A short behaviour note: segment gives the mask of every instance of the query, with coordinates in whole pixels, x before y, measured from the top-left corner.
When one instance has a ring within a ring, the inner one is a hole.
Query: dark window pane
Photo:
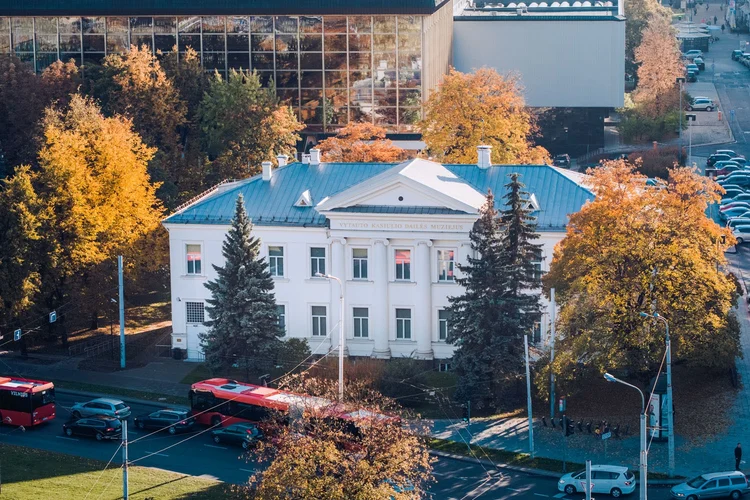
[[[372,47],[372,36],[368,34],[364,35],[349,35],[349,51],[354,52],[369,52]]]
[[[60,49],[62,52],[71,51],[80,51],[81,47],[81,40],[79,35],[60,35]]]
[[[71,53],[61,53],[60,57],[61,61],[66,62],[73,60],[76,64],[80,66],[81,62],[81,57],[80,52],[73,52]]]
[[[387,126],[393,126],[389,128],[394,130],[397,120],[397,108],[376,108],[373,113],[374,121],[376,125]]]
[[[325,94],[325,101],[327,106],[336,108],[343,107],[347,105],[349,101],[348,95],[348,91],[344,89],[326,89]]]
[[[315,52],[322,50],[322,37],[319,35],[302,35],[300,41],[300,51]]]
[[[210,16],[201,18],[203,33],[225,33],[225,17],[221,16]]]
[[[346,72],[342,71],[326,71],[325,78],[325,86],[328,88],[345,88],[347,85],[347,76]]]
[[[296,88],[294,89],[286,89],[282,88],[277,90],[277,95],[282,103],[287,106],[291,106],[296,108],[299,104],[299,92]]]
[[[319,107],[322,103],[322,90],[318,89],[302,89],[301,92],[302,99],[301,104],[302,106],[313,107]]]
[[[298,50],[298,40],[296,35],[276,35],[276,52],[284,52],[286,51],[295,52]]]
[[[44,71],[47,67],[58,59],[57,53],[44,53],[38,52],[36,56],[37,71],[40,72]]]
[[[325,70],[347,70],[347,57],[345,53],[325,53]]]
[[[275,26],[276,32],[283,33],[297,33],[298,29],[298,18],[289,16],[277,16],[275,19]]]
[[[37,34],[57,34],[57,18],[53,17],[37,17],[35,20],[35,30]],[[0,33],[8,33],[8,18],[0,18]]]
[[[229,53],[227,59],[228,65],[230,69],[242,69],[246,70],[250,68],[249,63],[249,53]]]
[[[273,54],[257,53],[252,53],[252,69],[273,69]]]
[[[104,35],[83,35],[83,50],[86,52],[104,52],[105,48],[105,44]]]
[[[276,56],[276,69],[290,69],[294,70],[298,69],[298,55],[295,51],[294,53],[278,53]]]
[[[347,52],[347,39],[346,35],[330,35],[326,34],[324,37],[324,43],[325,51],[330,52]]]
[[[348,20],[349,28],[349,33],[371,33],[372,29],[371,23],[373,19],[369,16],[349,16]]]
[[[324,124],[329,125],[346,124],[348,121],[348,107],[343,107],[339,108],[333,107],[335,108],[329,108],[326,110]]]
[[[190,17],[186,17],[178,18],[178,33],[200,33],[201,23],[200,17],[195,16]]]
[[[251,33],[273,33],[273,18],[268,16],[252,16],[251,19]]]
[[[273,71],[259,71],[258,74],[259,79],[262,86],[268,86],[268,85],[270,81],[273,77]]]
[[[152,35],[148,35],[142,34],[141,35],[131,34],[131,44],[136,46],[140,48],[144,46],[151,50],[153,41],[152,39]]]
[[[214,35],[209,35],[203,34],[203,51],[214,52],[225,52],[225,36],[213,34]]]
[[[104,57],[104,53],[102,52],[100,53],[85,53],[83,58],[83,62],[84,66],[88,65],[89,66],[97,66],[101,64]]]
[[[128,18],[122,17],[106,17],[107,33],[127,33],[129,24]]]
[[[176,31],[176,18],[172,17],[154,17],[154,32],[162,34],[174,34]]]
[[[253,52],[260,51],[267,51],[272,52],[274,49],[274,39],[273,35],[251,35],[251,49]]]
[[[371,58],[371,53],[367,52],[365,53],[349,53],[349,68],[352,70],[367,70],[371,69],[372,65]]]
[[[33,66],[34,55],[33,52],[24,53],[22,52],[16,52],[16,57],[18,57],[22,62],[27,63],[28,63],[30,67],[34,67]]]
[[[153,33],[153,21],[151,17],[130,17],[130,27],[132,33]]]
[[[59,29],[59,33],[81,33],[81,18],[77,17],[58,17]],[[14,18],[14,32],[16,28],[16,20],[19,18]],[[30,21],[30,18],[25,18]]]
[[[396,22],[394,16],[374,16],[373,20],[374,22],[374,33],[396,33]]]
[[[58,40],[57,35],[43,35],[37,34],[36,39],[36,50],[40,52],[57,52],[57,42]]]
[[[361,122],[365,122],[372,123],[372,108],[368,107],[364,108],[361,108],[357,106],[350,106],[351,117],[351,121]]]
[[[323,79],[323,75],[321,71],[303,71],[301,74],[301,87],[306,88],[322,88]]]
[[[172,50],[176,44],[176,35],[154,35],[155,43],[155,49],[164,52],[168,52]]]
[[[302,53],[300,57],[300,65],[302,69],[314,69],[318,70],[322,69],[322,53]]]
[[[318,17],[310,17],[302,16],[300,19],[300,33],[322,33],[322,18]]]
[[[203,65],[205,69],[215,69],[224,70],[225,66],[225,53],[203,53]]]
[[[227,20],[227,32],[232,33],[250,33],[250,22],[248,17],[229,17]]]
[[[249,52],[249,35],[227,35],[227,50],[230,51]]]
[[[276,74],[277,79],[276,83],[277,87],[299,87],[298,74],[296,71],[292,72],[286,71],[277,71]]]
[[[345,16],[324,16],[324,31],[326,34],[333,33],[346,33],[347,22]]]
[[[112,53],[124,53],[128,48],[128,38],[127,34],[114,34],[108,33],[106,36],[106,42],[107,52]]]
[[[195,51],[200,52],[201,43],[200,42],[200,35],[179,35],[179,50],[184,51],[188,47],[192,47]]]
[[[13,33],[13,40],[14,50],[17,52],[33,52],[33,35],[30,33]],[[80,49],[80,39],[77,44]],[[78,35],[72,35],[77,38]]]
[[[357,71],[350,73],[349,81],[349,85],[351,88],[355,88],[363,86],[367,86],[368,87],[372,85],[371,72],[367,71]]]
[[[323,124],[323,107],[302,107],[300,110],[300,118],[303,123],[308,124]]]
[[[397,106],[397,93],[395,89],[375,89],[374,94],[375,106]]]

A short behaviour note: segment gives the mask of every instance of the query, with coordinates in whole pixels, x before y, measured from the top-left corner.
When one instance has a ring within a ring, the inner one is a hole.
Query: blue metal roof
[[[233,216],[235,200],[240,193],[244,196],[247,211],[254,224],[268,226],[326,227],[326,218],[313,207],[321,201],[393,168],[397,163],[323,163],[319,165],[293,163],[274,170],[271,181],[263,181],[260,175],[245,180],[226,190],[214,193],[167,218],[164,222],[168,224],[228,224]],[[591,192],[557,169],[546,165],[496,165],[484,170],[475,165],[443,165],[482,194],[490,189],[495,193],[497,208],[501,209],[510,173],[519,173],[527,191],[534,194],[541,208],[536,213],[538,231],[562,230],[568,222],[568,215],[577,212],[585,202],[594,198]],[[357,206],[344,209],[349,212],[354,211],[376,213],[409,213],[390,207]],[[313,206],[305,207],[293,206],[305,190],[310,190]],[[438,208],[428,207],[429,211],[412,213],[447,213]],[[425,207],[399,207],[404,209]]]

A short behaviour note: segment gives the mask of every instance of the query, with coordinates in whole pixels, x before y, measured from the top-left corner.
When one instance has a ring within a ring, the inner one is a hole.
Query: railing
[[[169,215],[172,215],[179,212],[185,208],[216,191],[223,185],[228,183],[235,182],[235,179],[224,179],[224,180],[202,192],[180,205]]]

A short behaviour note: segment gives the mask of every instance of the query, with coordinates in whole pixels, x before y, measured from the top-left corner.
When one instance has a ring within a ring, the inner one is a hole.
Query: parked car
[[[750,209],[743,207],[736,207],[723,212],[718,213],[721,218],[729,222],[735,219],[741,219],[750,218]]]
[[[727,222],[726,226],[732,230],[736,227],[742,225],[750,225],[750,218],[746,217],[737,217],[732,219]]]
[[[735,163],[731,162],[718,162],[716,166],[715,165],[717,175],[727,175],[734,172],[739,171],[744,171],[743,167]]]
[[[697,66],[700,71],[704,71],[705,69],[705,63],[702,57],[696,57],[693,59],[693,63]]]
[[[733,208],[743,207],[747,209],[748,210],[750,210],[750,202],[734,202],[726,204],[720,207],[720,212],[723,212]]]
[[[741,202],[746,201],[750,202],[750,193],[745,193],[738,195],[731,199],[731,202]]]
[[[696,57],[702,57],[703,54],[701,50],[695,49],[684,52],[682,56],[683,58],[688,60],[692,60]]]
[[[711,154],[707,160],[706,167],[713,167],[716,162],[721,161],[727,161],[734,157],[727,154],[719,153]]]
[[[698,81],[697,76],[697,72],[693,71],[687,71],[686,74],[686,78],[687,82],[696,82]]]
[[[731,58],[736,61],[740,58],[743,53],[742,50],[736,49],[734,49],[731,54]]]
[[[740,195],[745,194],[745,191],[736,189],[727,189],[721,199],[722,201],[735,198],[736,196]]]
[[[63,424],[63,431],[66,436],[70,437],[77,435],[94,438],[98,441],[117,439],[121,439],[122,431],[122,425],[120,419],[113,417],[100,415],[86,418],[81,418],[77,420],[71,420]]]
[[[715,150],[714,154],[725,154],[730,156],[730,160],[733,157],[739,157],[744,158],[744,156],[742,155],[737,154],[735,151],[726,149]]]
[[[742,186],[740,186],[736,184],[720,184],[722,188],[723,188],[726,190],[732,189],[736,189],[743,190]]]
[[[743,157],[734,157],[729,160],[730,161],[734,162],[742,166],[747,166],[748,160]]]
[[[738,225],[733,228],[733,234],[736,239],[738,245],[742,244],[746,242],[750,242],[750,225]]]
[[[553,160],[553,165],[559,167],[570,168],[571,162],[571,157],[567,154],[561,154],[555,156]]]
[[[695,64],[694,63],[690,63],[685,66],[685,69],[686,73],[692,72],[699,73],[699,67]]]
[[[591,473],[592,493],[600,493],[609,494],[616,498],[624,494],[631,494],[635,489],[635,478],[632,472],[626,467],[605,465],[591,465]],[[586,479],[586,472],[583,470],[563,475],[558,482],[558,490],[568,495],[571,495],[577,492],[583,492]]]
[[[704,98],[699,99],[695,99],[687,106],[690,111],[700,110],[711,111],[716,107],[712,99]]]
[[[739,60],[742,64],[746,66],[748,65],[748,61],[750,61],[750,53],[746,52],[742,52],[744,53],[740,56]]]
[[[225,442],[231,444],[240,445],[244,449],[248,449],[254,445],[262,436],[259,430],[255,425],[246,423],[235,424],[212,431],[212,439],[217,444]]]
[[[698,500],[706,498],[730,498],[734,500],[739,500],[745,492],[746,493],[750,490],[746,476],[742,472],[736,471],[703,474],[686,482],[676,485],[670,490],[670,494],[673,499]]]
[[[166,429],[169,434],[174,434],[191,430],[195,424],[195,421],[188,411],[184,410],[168,409],[163,409],[152,413],[138,416],[134,418],[135,425],[140,429],[152,428],[161,430]]]
[[[75,403],[71,408],[71,413],[74,419],[78,419],[85,417],[100,415],[124,419],[130,416],[132,410],[126,404],[119,400],[107,398],[98,398],[85,403]]]

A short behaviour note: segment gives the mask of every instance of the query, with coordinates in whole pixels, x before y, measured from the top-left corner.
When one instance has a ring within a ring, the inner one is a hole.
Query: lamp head
[[[654,312],[653,317],[656,318],[660,318],[660,316],[658,312]]]
[[[650,317],[650,315],[648,313],[644,312],[640,312],[639,315],[640,317],[644,317],[645,318]]]
[[[617,382],[617,380],[615,377],[608,373],[605,373],[604,376],[605,380],[609,382]]]

